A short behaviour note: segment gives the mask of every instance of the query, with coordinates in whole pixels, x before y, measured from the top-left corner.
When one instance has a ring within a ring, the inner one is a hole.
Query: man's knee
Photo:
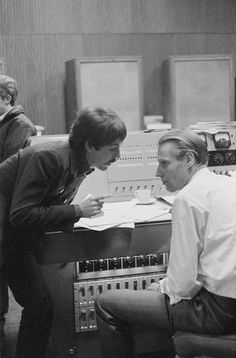
[[[106,321],[113,322],[115,316],[117,320],[125,320],[127,316],[127,312],[132,308],[134,302],[135,294],[136,296],[136,291],[125,289],[120,290],[115,290],[98,296],[95,302],[95,307],[97,315],[103,320]]]
[[[106,293],[98,296],[95,301],[95,309],[98,316],[104,321],[110,320],[116,310],[117,302],[118,304],[119,300],[117,296],[118,295],[117,291],[112,291],[107,293]]]
[[[112,307],[116,306],[117,303],[122,303],[123,299],[123,296],[126,296],[128,290],[113,290],[115,291],[110,291],[106,293],[102,294],[98,296],[95,302],[95,308],[96,306],[98,310],[102,309],[103,310],[108,310]]]
[[[95,307],[96,313],[100,316],[101,316],[103,311],[106,310],[106,305],[107,295],[103,294],[98,296],[97,296],[95,300]]]

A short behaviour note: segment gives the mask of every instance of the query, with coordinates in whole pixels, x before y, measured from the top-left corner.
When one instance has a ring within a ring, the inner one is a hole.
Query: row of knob
[[[91,260],[79,261],[79,273],[86,272],[104,271],[107,270],[122,269],[129,268],[149,266],[163,265],[165,261],[164,257],[165,253],[158,253],[154,254],[151,254],[135,256],[118,257],[102,259],[95,260]]]

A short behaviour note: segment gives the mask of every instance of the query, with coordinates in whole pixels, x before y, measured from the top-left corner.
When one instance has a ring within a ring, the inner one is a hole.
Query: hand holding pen
[[[102,213],[102,208],[106,198],[110,197],[110,194],[107,194],[94,196],[90,194],[88,194],[85,198],[80,204],[80,209],[83,217],[92,217]]]

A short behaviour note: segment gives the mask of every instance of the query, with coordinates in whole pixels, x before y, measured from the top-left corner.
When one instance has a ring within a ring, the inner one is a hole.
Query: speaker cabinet
[[[171,123],[173,128],[183,128],[196,123],[201,122],[230,121],[235,120],[234,113],[234,63],[232,55],[207,55],[205,56],[172,56],[163,62],[164,109],[164,121]]]
[[[67,120],[67,127],[68,131],[75,118],[75,114],[81,109],[90,106],[97,106],[105,108],[110,108],[116,112],[125,123],[129,131],[139,130],[143,128],[143,105],[142,101],[143,97],[142,90],[143,86],[142,81],[142,58],[139,56],[135,57],[131,56],[121,57],[117,57],[79,58],[70,60],[65,63],[66,69],[66,98]]]

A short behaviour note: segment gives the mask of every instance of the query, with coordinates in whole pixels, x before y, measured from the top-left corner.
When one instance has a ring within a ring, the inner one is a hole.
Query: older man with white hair
[[[157,284],[152,285],[146,290],[141,291],[125,290],[118,290],[99,296],[96,306],[103,358],[135,357],[135,348],[132,333],[132,328],[138,326],[144,329],[169,330],[171,336],[175,330],[182,330],[202,333],[215,334],[229,333],[235,330],[236,321],[236,181],[232,177],[214,174],[207,167],[208,154],[206,146],[198,134],[189,130],[171,130],[160,139],[158,150],[158,167],[156,175],[160,177],[169,192],[178,191],[174,201],[172,212],[172,232],[169,263],[166,277]]]

